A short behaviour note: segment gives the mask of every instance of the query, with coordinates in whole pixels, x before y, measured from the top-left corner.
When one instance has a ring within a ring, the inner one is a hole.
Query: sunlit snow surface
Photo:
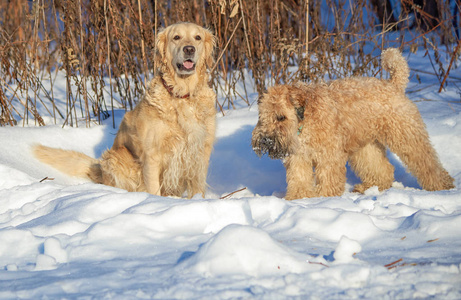
[[[250,108],[245,106],[217,115],[217,139],[211,159],[208,179],[209,187],[205,199],[197,196],[190,200],[153,196],[146,193],[133,193],[65,176],[35,160],[30,153],[30,146],[38,142],[52,146],[81,151],[92,156],[98,156],[112,144],[116,131],[109,125],[62,129],[61,126],[0,128],[0,298],[39,298],[194,299],[225,299],[230,298],[281,299],[288,297],[322,299],[430,298],[461,299],[461,193],[459,189],[461,178],[461,110],[459,91],[453,83],[441,94],[437,94],[438,82],[435,76],[422,77],[420,85],[413,76],[408,91],[420,90],[409,95],[417,104],[427,125],[430,136],[443,164],[455,179],[456,188],[450,191],[428,192],[421,189],[396,156],[388,154],[396,169],[393,188],[381,193],[373,187],[363,195],[350,192],[358,180],[349,170],[345,194],[340,197],[304,199],[288,202],[283,199],[286,190],[285,171],[281,162],[257,157],[251,149],[251,132],[258,118],[256,103]],[[410,56],[410,63],[421,69],[421,58]],[[116,119],[119,123],[124,111],[116,111]],[[453,69],[453,76],[461,77],[461,71]],[[239,189],[244,189],[224,199],[219,199]],[[253,102],[257,97],[254,91],[250,96]],[[44,177],[55,178],[40,182]]]

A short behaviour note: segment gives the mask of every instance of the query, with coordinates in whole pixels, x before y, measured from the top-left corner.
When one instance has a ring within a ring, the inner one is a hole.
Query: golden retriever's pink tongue
[[[193,68],[194,64],[193,62],[189,61],[185,61],[183,64],[183,65],[186,69],[190,69]]]

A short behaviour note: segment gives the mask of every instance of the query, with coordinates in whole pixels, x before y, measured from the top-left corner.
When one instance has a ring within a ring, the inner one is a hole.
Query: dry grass
[[[380,16],[376,7],[369,6],[373,1],[358,0],[350,7],[345,0],[276,0],[272,1],[256,0],[72,0],[13,0],[0,2],[0,125],[28,124],[45,125],[45,119],[78,127],[78,120],[86,120],[87,125],[113,115],[113,108],[132,109],[143,92],[146,81],[152,78],[155,34],[158,28],[182,21],[190,21],[212,28],[218,39],[217,61],[212,73],[211,82],[215,89],[221,89],[227,97],[216,104],[222,110],[234,107],[234,101],[240,99],[250,105],[249,88],[244,85],[244,92],[236,90],[237,82],[252,83],[261,94],[268,85],[295,80],[314,81],[326,76],[332,78],[353,75],[372,74],[379,66],[373,50],[391,46],[411,49],[424,48],[435,54],[427,58],[431,60],[434,75],[438,77],[442,88],[452,64],[447,71],[443,62],[455,60],[459,55],[455,32],[458,28],[453,21],[459,11],[450,11],[448,1],[439,0],[437,14],[418,5],[418,1],[404,0],[398,16],[395,10],[391,18]],[[59,69],[65,73],[66,91],[59,91],[56,82]],[[65,101],[65,106],[56,104]]]

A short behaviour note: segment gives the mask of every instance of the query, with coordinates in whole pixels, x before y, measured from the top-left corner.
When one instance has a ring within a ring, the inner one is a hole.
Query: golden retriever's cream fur
[[[152,194],[165,196],[169,195],[181,197],[186,190],[189,198],[198,193],[205,194],[207,169],[215,135],[215,93],[209,88],[207,68],[213,63],[213,51],[215,40],[210,31],[192,23],[179,23],[166,28],[158,34],[156,62],[158,73],[148,86],[144,96],[134,110],[126,113],[119,129],[112,148],[103,153],[100,159],[91,158],[79,152],[52,148],[39,145],[34,147],[34,154],[40,160],[69,175],[87,177],[96,182],[125,189],[129,191],[146,191]]]

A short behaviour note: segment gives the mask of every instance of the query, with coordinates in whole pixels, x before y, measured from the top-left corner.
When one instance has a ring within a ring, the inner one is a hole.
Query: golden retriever
[[[89,178],[94,182],[121,188],[130,191],[145,191],[155,195],[182,197],[186,191],[189,198],[198,193],[205,195],[207,170],[215,136],[216,111],[215,106],[216,95],[208,86],[209,76],[207,70],[213,62],[213,51],[215,44],[215,38],[209,30],[191,23],[179,23],[167,27],[158,33],[156,44],[157,48],[156,63],[158,71],[153,80],[149,83],[145,94],[134,110],[126,113],[121,123],[112,148],[103,153],[100,159],[94,159],[76,151],[57,149],[39,145],[34,146],[34,155],[40,160],[69,175]]]

